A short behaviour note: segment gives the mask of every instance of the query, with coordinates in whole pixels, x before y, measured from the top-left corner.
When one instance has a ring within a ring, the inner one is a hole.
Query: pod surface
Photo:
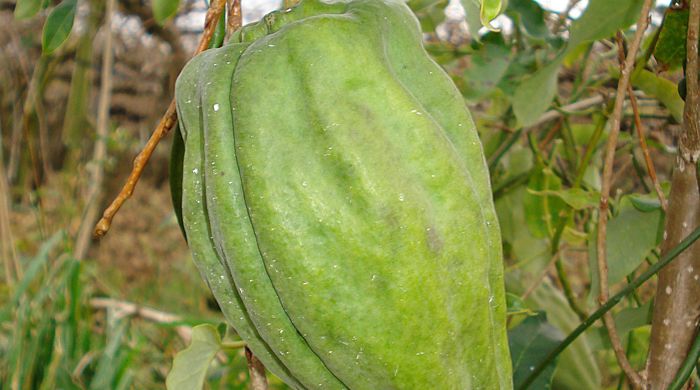
[[[231,324],[270,370],[295,388],[403,389],[512,388],[506,335],[500,240],[484,157],[470,116],[449,77],[424,53],[416,20],[402,2],[374,0],[327,3],[305,0],[289,12],[277,12],[239,31],[228,46],[205,52],[189,63],[178,80],[176,94],[185,148],[183,168],[183,220],[193,257]]]

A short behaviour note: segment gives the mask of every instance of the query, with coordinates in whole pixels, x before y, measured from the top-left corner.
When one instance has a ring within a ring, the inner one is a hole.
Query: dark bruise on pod
[[[176,95],[184,153],[182,168],[182,219],[193,258],[231,324],[268,369],[296,389],[508,389],[512,387],[506,330],[501,244],[483,152],[469,112],[448,76],[429,58],[423,48],[417,21],[403,2],[388,0],[360,0],[330,3],[304,0],[293,9],[275,12],[235,33],[228,45],[201,53],[186,66],[177,82]]]

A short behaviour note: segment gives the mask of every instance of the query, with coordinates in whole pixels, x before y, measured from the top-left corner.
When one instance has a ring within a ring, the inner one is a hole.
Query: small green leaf
[[[49,15],[43,28],[42,43],[43,53],[50,54],[64,43],[70,34],[74,22],[77,6],[77,0],[65,0],[54,8]]]
[[[580,44],[585,42],[589,42],[609,37],[615,34],[616,30],[625,29],[635,22],[639,16],[643,0],[591,0],[582,16],[573,23],[570,32],[570,37],[569,48],[574,48]]]
[[[544,313],[540,313],[536,316],[528,317],[508,333],[509,343],[513,365],[513,384],[516,389],[529,375],[536,365],[546,357],[549,352],[555,348],[563,338],[562,333],[548,322]],[[557,362],[553,362],[543,371],[531,385],[532,389],[550,389],[553,376]]]
[[[525,220],[530,231],[537,237],[551,237],[561,217],[559,214],[566,207],[563,201],[559,197],[548,195],[538,196],[531,193],[544,192],[556,192],[561,189],[561,179],[557,176],[549,169],[540,164],[534,168],[528,184],[528,192],[523,201],[525,209]]]
[[[686,58],[686,39],[689,15],[689,9],[678,9],[668,8],[665,13],[665,17],[662,25],[657,44],[654,50],[654,56],[658,62],[669,69],[673,69],[681,66]]]
[[[627,333],[638,327],[651,324],[652,313],[651,300],[645,304],[639,307],[629,307],[624,309],[619,312],[614,314],[614,319],[618,333],[621,339],[626,339]]]
[[[638,210],[642,212],[648,212],[657,210],[661,209],[661,205],[657,195],[645,194],[632,194],[628,196],[628,197],[632,205]]]
[[[506,9],[507,5],[507,0],[481,0],[481,4],[480,19],[482,24],[489,29],[493,31],[497,31],[490,23]]]
[[[518,85],[513,98],[513,110],[520,126],[526,127],[535,123],[539,118],[549,107],[556,93],[557,87],[557,78],[560,65],[563,57],[559,56],[545,66],[540,69],[530,77],[526,78]]]
[[[530,37],[542,40],[551,36],[549,29],[546,24],[545,19],[545,13],[541,6],[534,0],[510,0],[508,7],[507,14],[513,19],[519,20],[522,30]]]
[[[463,94],[468,100],[477,101],[494,90],[505,74],[510,63],[511,57],[511,50],[505,45],[501,36],[497,34],[488,34],[483,38],[483,44],[470,57],[471,61],[464,71],[462,79],[457,80]],[[496,35],[492,39],[490,35]]]
[[[627,275],[633,272],[659,243],[659,233],[662,227],[663,215],[660,209],[648,212],[642,212],[635,207],[629,197],[625,195],[620,202],[619,211],[608,223],[607,229],[606,246],[608,269],[608,283],[613,284],[619,282]],[[596,242],[597,232],[592,230],[589,237],[589,259],[592,277],[591,291],[598,291],[599,279],[597,269]]]
[[[32,17],[37,14],[40,9],[42,4],[42,0],[17,0],[14,12],[14,17],[18,20],[27,19]]]
[[[480,15],[480,10],[481,6],[479,0],[461,0],[461,3],[465,11],[466,20],[469,31],[471,37],[478,42],[480,39],[479,35],[479,31],[482,26]]]
[[[418,19],[420,23],[422,31],[427,32],[434,32],[436,28],[445,18],[445,9],[448,4],[448,0],[411,0],[407,3]]]
[[[632,75],[631,82],[634,86],[640,89],[647,94],[657,99],[669,110],[671,114],[678,123],[682,123],[683,119],[684,102],[681,98],[678,92],[677,85],[669,80],[659,76],[645,69],[641,69]]]
[[[221,340],[217,328],[210,324],[204,324],[193,327],[192,331],[192,340],[189,346],[185,349],[177,353],[174,359],[172,368],[166,379],[166,386],[168,390],[193,390],[202,389],[205,381],[208,369],[212,361],[221,348]]]
[[[589,192],[579,188],[573,188],[571,189],[552,191],[554,190],[535,191],[529,189],[528,192],[535,195],[552,195],[560,198],[575,210],[581,210],[597,206],[600,198],[600,194],[596,192]]]
[[[179,6],[180,0],[152,0],[152,6],[154,17],[157,23],[161,25],[169,18],[176,14]]]

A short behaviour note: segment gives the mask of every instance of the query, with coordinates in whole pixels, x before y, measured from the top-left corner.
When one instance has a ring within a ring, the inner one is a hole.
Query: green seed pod
[[[511,365],[505,329],[505,307],[500,237],[483,153],[470,115],[449,78],[422,48],[418,23],[404,3],[391,0],[360,0],[332,3],[303,0],[296,8],[267,15],[261,22],[241,28],[226,47],[205,51],[188,64],[177,81],[176,96],[184,149],[182,184],[182,217],[193,259],[215,295],[227,319],[267,368],[297,389],[511,389]]]

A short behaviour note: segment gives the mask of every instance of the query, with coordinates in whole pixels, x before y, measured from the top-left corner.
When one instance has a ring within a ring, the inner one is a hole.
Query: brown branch
[[[85,256],[90,244],[92,226],[99,215],[100,199],[102,197],[104,177],[104,164],[107,153],[107,143],[112,84],[112,71],[114,56],[112,48],[113,42],[112,22],[115,6],[115,0],[108,0],[105,11],[104,28],[105,39],[103,47],[101,77],[101,86],[98,107],[98,112],[95,143],[91,165],[88,194],[84,214],[76,238],[74,253],[75,259],[82,260]]]
[[[627,88],[634,65],[636,55],[643,37],[648,25],[648,18],[653,2],[652,0],[645,0],[636,25],[636,31],[623,65],[622,65],[620,77],[617,88],[610,132],[606,146],[599,209],[599,214],[596,251],[597,256],[600,291],[598,299],[601,305],[609,299],[608,275],[606,245],[609,199],[616,145],[620,129],[621,119]],[[611,313],[607,312],[603,317],[603,321],[606,328],[618,362],[634,388],[643,388],[643,381],[639,374],[632,368],[625,354]]]
[[[686,162],[691,163],[697,162],[700,155],[700,123],[698,120],[700,98],[698,80],[698,70],[700,70],[698,62],[698,39],[700,34],[698,24],[698,19],[700,16],[700,5],[697,0],[690,0],[690,10],[687,37],[687,55],[685,78],[686,76],[686,101],[684,113],[684,124],[685,128],[680,138],[680,150],[681,156]]]
[[[141,152],[134,159],[132,170],[126,182],[120,192],[104,212],[102,218],[98,221],[93,233],[95,237],[101,237],[105,235],[110,228],[112,220],[126,200],[130,198],[139,179],[153,152],[160,141],[175,125],[177,121],[177,117],[175,100],[173,99],[164,115]],[[198,46],[194,54],[196,55],[207,49],[213,35],[217,23],[226,5],[226,0],[216,0],[212,2],[206,14],[204,30]]]
[[[268,390],[268,384],[267,379],[265,373],[265,369],[261,362],[255,357],[250,349],[247,346],[245,349],[245,353],[250,376],[251,390]]]
[[[651,388],[657,389],[667,388],[676,375],[697,335],[697,327],[700,320],[700,280],[700,245],[694,244],[680,254],[674,262],[659,272],[652,324],[649,356],[647,364],[648,382]],[[690,8],[687,37],[686,70],[685,74],[687,90],[683,124],[683,132],[680,137],[679,153],[672,178],[668,212],[666,216],[662,254],[666,253],[690,231],[700,224],[700,197],[697,161],[700,154],[700,113],[698,105],[700,101],[700,87],[698,83],[698,38],[700,34],[700,0],[689,0]]]
[[[226,35],[227,39],[231,34],[239,29],[242,25],[241,0],[227,0],[228,6],[227,11],[228,13],[227,18]]]

